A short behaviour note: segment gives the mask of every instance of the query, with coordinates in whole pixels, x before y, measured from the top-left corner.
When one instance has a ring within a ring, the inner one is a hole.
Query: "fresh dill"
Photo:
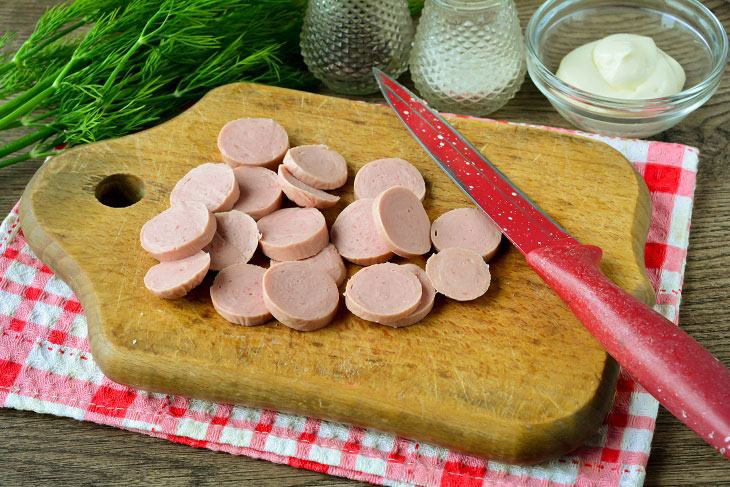
[[[4,49],[13,37],[9,32],[0,38],[0,99],[9,100],[0,106],[0,131],[31,126],[32,132],[0,147],[0,167],[50,154],[61,144],[71,146],[123,135],[143,129],[170,117],[214,87],[235,81],[250,81],[296,88],[313,87],[314,83],[299,55],[299,33],[306,2],[299,0],[78,0],[51,8],[41,17],[29,39],[13,54]]]

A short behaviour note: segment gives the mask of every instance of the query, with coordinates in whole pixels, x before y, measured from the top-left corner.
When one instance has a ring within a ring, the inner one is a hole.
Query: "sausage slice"
[[[411,190],[422,202],[425,196],[426,189],[424,180],[417,168],[404,159],[396,158],[386,158],[372,161],[364,165],[357,173],[354,180],[354,191],[356,199],[367,198],[374,198],[383,191],[394,186],[404,186]]]
[[[158,260],[162,262],[184,259],[197,253],[212,240],[216,230],[216,219],[201,202],[182,202],[162,212],[144,224],[141,230],[140,237],[142,247]]]
[[[393,254],[379,235],[373,220],[372,199],[361,199],[355,201],[346,207],[337,217],[331,228],[331,239],[340,255],[345,259],[356,264],[365,266],[384,262],[391,258]]]
[[[281,207],[282,199],[282,194],[276,173],[268,169],[261,167],[240,166],[232,170],[240,189],[240,195],[233,207],[234,210],[238,210],[248,214],[256,220],[277,210]]]
[[[454,247],[464,248],[475,251],[488,261],[494,256],[501,240],[501,232],[484,212],[476,208],[459,208],[447,212],[438,217],[431,226],[431,241],[438,252],[447,248]]]
[[[265,323],[271,319],[271,315],[264,303],[262,283],[266,269],[255,265],[247,264],[235,264],[224,269],[218,273],[210,289],[211,300],[216,311],[224,318],[230,322],[247,326],[253,326]]]
[[[346,269],[341,257],[333,244],[329,244],[324,249],[314,256],[299,261],[305,262],[316,266],[328,274],[335,282],[338,287],[343,282],[346,276]],[[281,261],[270,259],[270,267],[281,263]]]
[[[311,264],[301,261],[281,262],[272,267],[264,274],[263,283],[263,294],[265,303],[273,316],[285,325],[300,331],[311,331],[319,329],[329,324],[335,316],[338,307],[339,297],[337,287],[333,279],[323,271]]]
[[[333,206],[338,202],[340,198],[310,186],[300,181],[294,177],[284,165],[279,165],[278,170],[278,179],[281,189],[288,198],[300,207],[307,207],[323,209]]]
[[[158,297],[169,299],[174,299],[184,296],[193,288],[201,283],[209,269],[210,257],[206,252],[199,252],[191,256],[180,260],[159,263],[149,269],[144,278],[144,283],[147,289]]]
[[[258,221],[258,228],[261,235],[260,240],[260,245],[263,252],[269,258],[281,261],[300,260],[317,254],[328,244],[329,238],[325,218],[319,210],[312,208],[284,208],[264,217]]]
[[[363,319],[384,324],[392,324],[409,316],[418,308],[423,292],[421,283],[414,273],[396,264],[390,263],[382,263],[363,268],[351,277],[347,283],[345,295],[347,308],[354,314]]]
[[[210,254],[210,270],[219,271],[233,264],[246,263],[251,259],[258,246],[259,233],[256,222],[248,215],[242,212],[235,210],[216,214],[217,228],[213,239],[203,250]]]
[[[431,247],[430,234],[430,221],[421,202],[415,194],[407,188],[402,186],[394,186],[380,193],[373,201],[373,219],[378,233],[389,249],[397,255],[408,258],[423,254],[429,251]]]
[[[388,326],[397,327],[403,327],[412,325],[420,321],[427,316],[433,308],[436,291],[428,276],[424,270],[416,264],[402,264],[401,267],[415,274],[422,287],[422,296],[417,308],[406,317],[394,322],[388,324]]]
[[[467,301],[475,299],[485,294],[490,285],[491,277],[488,266],[480,255],[471,250],[455,247],[451,247],[429,257],[426,266],[426,271],[431,281],[438,292],[450,298],[460,301]]]
[[[273,120],[264,118],[243,118],[227,123],[221,130],[218,137],[218,146],[224,161],[232,167],[243,166],[261,166],[273,168],[280,163],[290,146],[288,136],[284,128]]]
[[[205,204],[209,211],[213,212],[226,211],[230,210],[239,197],[239,188],[232,170],[227,164],[213,163],[205,163],[190,170],[175,186],[170,195],[170,204],[174,205],[182,202],[199,201]]]
[[[290,148],[284,157],[283,163],[293,176],[302,182],[315,188],[325,190],[338,188],[344,185],[347,179],[347,165],[345,159],[338,153],[324,145],[305,145]]]

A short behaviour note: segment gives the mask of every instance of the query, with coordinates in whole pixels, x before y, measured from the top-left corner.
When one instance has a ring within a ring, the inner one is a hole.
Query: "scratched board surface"
[[[353,423],[509,462],[534,462],[569,451],[586,439],[601,422],[612,400],[618,367],[545,284],[527,267],[522,256],[505,241],[490,265],[493,281],[487,294],[472,302],[460,303],[438,296],[432,313],[418,325],[396,330],[361,320],[346,312],[343,301],[332,326],[312,333],[296,332],[274,321],[260,327],[239,327],[220,318],[212,307],[208,291],[212,276],[182,300],[159,300],[144,289],[142,278],[155,261],[140,248],[139,231],[145,222],[168,206],[168,196],[176,181],[191,168],[207,161],[222,161],[216,145],[216,134],[227,121],[243,117],[274,117],[289,133],[292,145],[324,143],[344,155],[349,165],[348,185],[333,192],[343,197],[338,205],[324,212],[329,224],[353,198],[352,181],[358,168],[377,157],[402,157],[419,167],[427,183],[426,210],[432,220],[449,209],[471,205],[469,201],[426,155],[387,107],[252,84],[235,84],[216,89],[176,119],[139,134],[76,148],[49,161],[29,184],[22,199],[21,222],[27,239],[40,258],[71,285],[87,313],[92,353],[106,375],[116,381],[149,390],[269,408]],[[607,146],[587,139],[525,127],[459,118],[452,123],[541,207],[581,241],[604,248],[604,271],[623,287],[649,303],[653,294],[644,273],[642,251],[651,209],[646,188],[626,160]],[[359,268],[349,264],[350,275]]]

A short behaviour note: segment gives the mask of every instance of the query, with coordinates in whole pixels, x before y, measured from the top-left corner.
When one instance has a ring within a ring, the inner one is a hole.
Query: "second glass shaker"
[[[410,59],[410,69],[415,86],[422,97],[435,109],[477,116],[484,116],[500,108],[515,95],[523,81],[526,72],[523,39],[513,0],[426,0]]]
[[[309,0],[301,35],[300,45],[303,58],[312,73],[332,90],[347,94],[366,94],[378,91],[378,86],[372,71],[373,66],[396,78],[406,70],[414,28],[406,0]]]

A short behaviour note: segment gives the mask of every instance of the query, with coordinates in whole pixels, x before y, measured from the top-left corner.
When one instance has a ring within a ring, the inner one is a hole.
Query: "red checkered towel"
[[[102,423],[190,445],[258,458],[382,485],[399,486],[634,486],[643,483],[659,403],[623,373],[620,377],[613,409],[595,435],[580,449],[567,456],[534,466],[512,466],[345,424],[241,406],[234,406],[141,391],[114,383],[101,373],[89,351],[86,321],[79,302],[68,287],[34,256],[18,228],[17,206],[0,226],[0,405]],[[588,135],[614,147],[629,159],[644,177],[652,194],[653,213],[646,251],[646,265],[657,294],[657,310],[676,322],[686,255],[698,157],[697,149],[680,145],[613,138]]]

